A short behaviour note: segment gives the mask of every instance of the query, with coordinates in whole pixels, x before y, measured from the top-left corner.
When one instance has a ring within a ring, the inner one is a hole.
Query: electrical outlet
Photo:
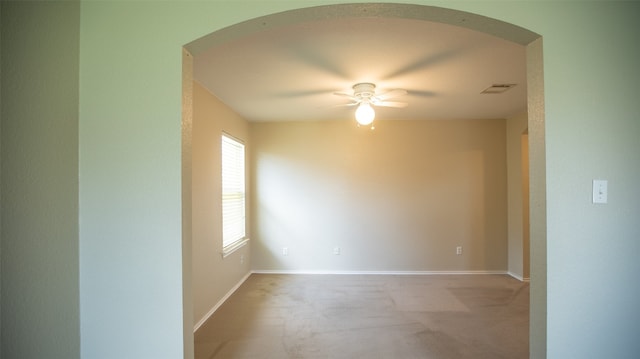
[[[240,258],[240,263],[243,264],[244,264],[244,255],[241,255]]]
[[[462,255],[463,251],[463,247],[461,246],[457,246],[456,249],[456,254],[458,255]]]
[[[283,247],[282,252],[282,253],[284,256],[288,256],[289,253],[288,248],[289,247]]]
[[[340,255],[341,253],[341,248],[339,247],[334,247],[333,252],[334,255]]]

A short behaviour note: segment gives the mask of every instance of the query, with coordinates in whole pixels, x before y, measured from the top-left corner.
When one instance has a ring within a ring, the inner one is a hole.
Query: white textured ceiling
[[[194,78],[225,103],[249,121],[287,121],[353,118],[354,107],[333,107],[333,105],[349,102],[346,98],[333,95],[334,91],[352,93],[351,87],[357,82],[371,82],[377,84],[377,93],[399,88],[407,90],[408,94],[392,101],[408,102],[407,108],[376,108],[377,119],[471,119],[504,118],[526,109],[526,88],[525,47],[484,33],[440,23],[410,19],[361,17],[313,21],[272,28],[217,45],[194,57]],[[480,94],[492,84],[517,84],[513,88],[502,94]]]

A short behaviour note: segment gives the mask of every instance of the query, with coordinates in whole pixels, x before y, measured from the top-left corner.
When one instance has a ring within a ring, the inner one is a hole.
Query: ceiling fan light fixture
[[[355,113],[356,120],[359,124],[364,126],[368,125],[372,123],[375,117],[375,111],[368,102],[362,102],[358,107]]]

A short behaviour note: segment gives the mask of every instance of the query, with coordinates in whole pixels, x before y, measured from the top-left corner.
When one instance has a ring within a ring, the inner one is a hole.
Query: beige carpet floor
[[[428,358],[438,359],[528,358],[529,314],[529,285],[507,276],[497,275],[429,275],[421,276],[389,275],[288,275],[254,274],[195,332],[195,359],[206,358]]]

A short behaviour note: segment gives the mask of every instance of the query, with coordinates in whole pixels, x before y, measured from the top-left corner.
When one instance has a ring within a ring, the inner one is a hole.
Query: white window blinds
[[[231,246],[245,238],[245,145],[228,136],[223,134],[222,139],[222,208],[223,244],[223,248]]]

